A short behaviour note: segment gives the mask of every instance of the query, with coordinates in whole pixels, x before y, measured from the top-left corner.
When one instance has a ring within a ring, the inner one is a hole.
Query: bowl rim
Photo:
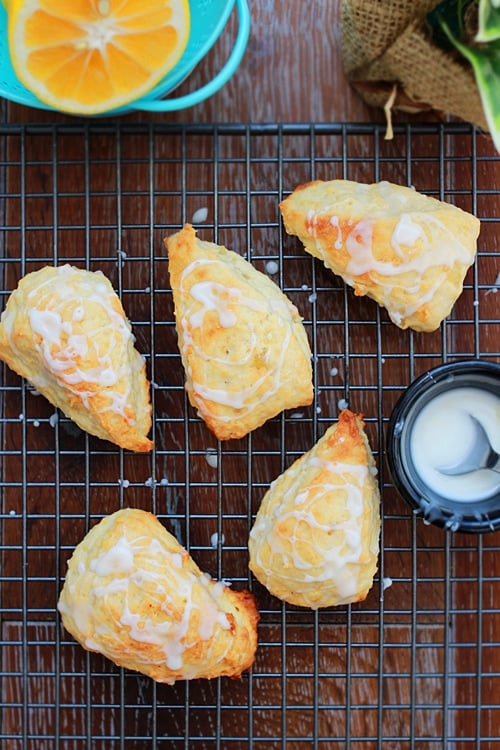
[[[174,67],[143,97],[134,101],[130,106],[160,98],[171,92],[175,88],[188,76],[201,61],[215,44],[220,36],[233,10],[236,0],[221,0],[226,4],[221,12],[217,22],[211,33],[197,51],[196,54],[187,59],[189,51],[189,41],[181,57]],[[166,90],[165,85],[169,85]]]
[[[402,439],[406,416],[414,411],[416,405],[424,396],[426,403],[433,399],[432,392],[451,375],[464,376],[483,375],[500,384],[500,363],[491,360],[474,358],[447,362],[430,369],[411,382],[399,398],[392,411],[389,421],[386,440],[386,456],[391,478],[400,495],[408,502],[416,515],[423,517],[425,521],[448,530],[479,533],[500,529],[500,488],[491,496],[474,502],[474,510],[466,510],[464,501],[453,501],[426,487],[426,498],[424,492],[415,485],[402,457]],[[460,382],[455,386],[460,388]]]
[[[174,67],[145,95],[121,107],[100,112],[94,116],[102,117],[125,114],[134,111],[137,107],[160,99],[170,93],[184,81],[215,44],[222,33],[234,8],[236,0],[219,0],[221,6],[218,18],[211,32],[197,50],[195,54],[191,54],[189,48],[191,36],[181,57]],[[6,54],[9,59],[9,69],[8,74],[17,88],[10,89],[7,81],[0,88],[0,96],[16,103],[29,107],[67,114],[73,114],[55,108],[43,102],[18,79],[13,68],[8,51],[8,46],[6,46]],[[0,36],[6,37],[7,21],[8,16],[5,6],[0,2]],[[85,116],[75,113],[76,117]]]

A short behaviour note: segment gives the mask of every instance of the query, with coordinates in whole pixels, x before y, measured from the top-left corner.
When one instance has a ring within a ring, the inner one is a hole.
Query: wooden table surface
[[[497,535],[454,535],[418,521],[392,487],[384,461],[384,429],[393,404],[413,377],[448,358],[482,355],[500,361],[499,295],[495,293],[500,233],[499,163],[489,137],[464,131],[399,131],[394,143],[383,140],[384,114],[365,105],[345,80],[340,51],[340,0],[250,0],[253,31],[241,66],[224,88],[199,106],[165,115],[135,114],[92,122],[87,130],[82,119],[7,105],[9,124],[73,124],[75,131],[12,131],[2,144],[0,260],[5,291],[12,289],[23,271],[56,259],[104,269],[120,292],[141,348],[155,372],[155,456],[125,455],[102,442],[73,432],[64,419],[54,428],[52,407],[26,390],[14,374],[6,372],[3,405],[3,610],[2,621],[4,722],[0,732],[5,750],[117,750],[308,749],[320,746],[334,750],[469,749],[498,746],[500,617],[498,608],[499,554]],[[202,567],[255,590],[262,612],[259,652],[253,674],[238,682],[178,684],[172,689],[115,669],[105,660],[76,646],[56,621],[55,608],[68,556],[96,518],[127,503],[153,510],[185,541]],[[162,236],[203,205],[210,213],[199,232],[247,255],[263,271],[268,255],[280,262],[280,283],[298,306],[315,347],[318,398],[301,419],[278,419],[244,440],[218,446],[185,400],[162,244]],[[298,242],[281,236],[276,205],[281,194],[313,176],[346,176],[358,180],[390,179],[453,201],[484,219],[478,266],[467,275],[466,288],[449,323],[433,335],[397,330],[370,300],[356,298],[321,265],[306,259]],[[248,577],[245,546],[249,525],[268,483],[322,433],[350,386],[353,406],[367,414],[367,429],[381,472],[384,524],[379,575],[366,604],[317,614],[283,606]],[[275,131],[247,140],[248,132],[197,135],[186,130],[174,135],[132,126],[150,123],[379,123],[380,129],[330,133],[291,132],[280,141]],[[227,31],[177,93],[185,93],[209,80],[231,50],[237,19],[233,13]],[[205,460],[207,445],[220,453],[215,474]],[[151,487],[151,476],[172,480],[168,492]],[[438,122],[437,114],[411,118],[413,124]],[[211,535],[222,530],[227,542],[211,545]],[[395,122],[406,123],[409,117],[395,114]]]
[[[144,121],[181,122],[328,122],[367,121],[373,118],[382,120],[379,113],[366,106],[345,80],[341,57],[340,0],[306,3],[301,0],[287,0],[281,3],[270,0],[249,0],[252,23],[250,40],[241,65],[227,84],[211,98],[191,108],[160,115],[142,115],[138,118]],[[234,12],[226,29],[208,55],[176,92],[180,95],[196,89],[212,78],[227,58],[233,46],[237,27],[237,16]],[[31,110],[11,103],[8,116],[11,121],[67,121],[73,119],[40,110]],[[137,121],[138,116],[133,114],[121,119]]]

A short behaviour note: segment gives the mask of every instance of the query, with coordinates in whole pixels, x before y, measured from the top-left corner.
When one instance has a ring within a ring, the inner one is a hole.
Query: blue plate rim
[[[190,53],[189,40],[185,51],[176,65],[147,95],[131,102],[123,107],[98,113],[95,115],[121,114],[135,109],[137,104],[147,102],[161,98],[178,86],[190,73],[215,44],[222,32],[233,10],[236,0],[225,0],[217,21],[212,31],[203,44],[199,47],[194,56]],[[42,101],[18,80],[12,65],[6,44],[6,56],[8,60],[9,73],[15,80],[19,89],[18,91],[3,86],[0,79],[0,96],[11,101],[27,106],[70,115],[86,116],[82,113],[74,113],[58,110]],[[0,36],[6,38],[7,26],[7,11],[0,2]]]

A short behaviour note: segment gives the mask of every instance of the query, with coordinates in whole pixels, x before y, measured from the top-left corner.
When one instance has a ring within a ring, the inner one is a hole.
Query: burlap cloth
[[[346,74],[349,80],[368,104],[384,108],[392,92],[394,96],[393,108],[416,112],[430,110],[449,114],[487,130],[488,128],[472,68],[466,60],[438,48],[430,39],[425,24],[425,16],[436,4],[436,0],[342,0],[342,52]]]

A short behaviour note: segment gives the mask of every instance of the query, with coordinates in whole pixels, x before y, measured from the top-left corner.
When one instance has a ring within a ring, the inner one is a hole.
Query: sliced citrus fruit
[[[114,109],[133,101],[153,88],[181,57],[189,38],[190,16],[188,0],[42,0],[8,0],[8,42],[13,65],[18,77],[40,100],[56,109],[78,114],[94,114]]]

